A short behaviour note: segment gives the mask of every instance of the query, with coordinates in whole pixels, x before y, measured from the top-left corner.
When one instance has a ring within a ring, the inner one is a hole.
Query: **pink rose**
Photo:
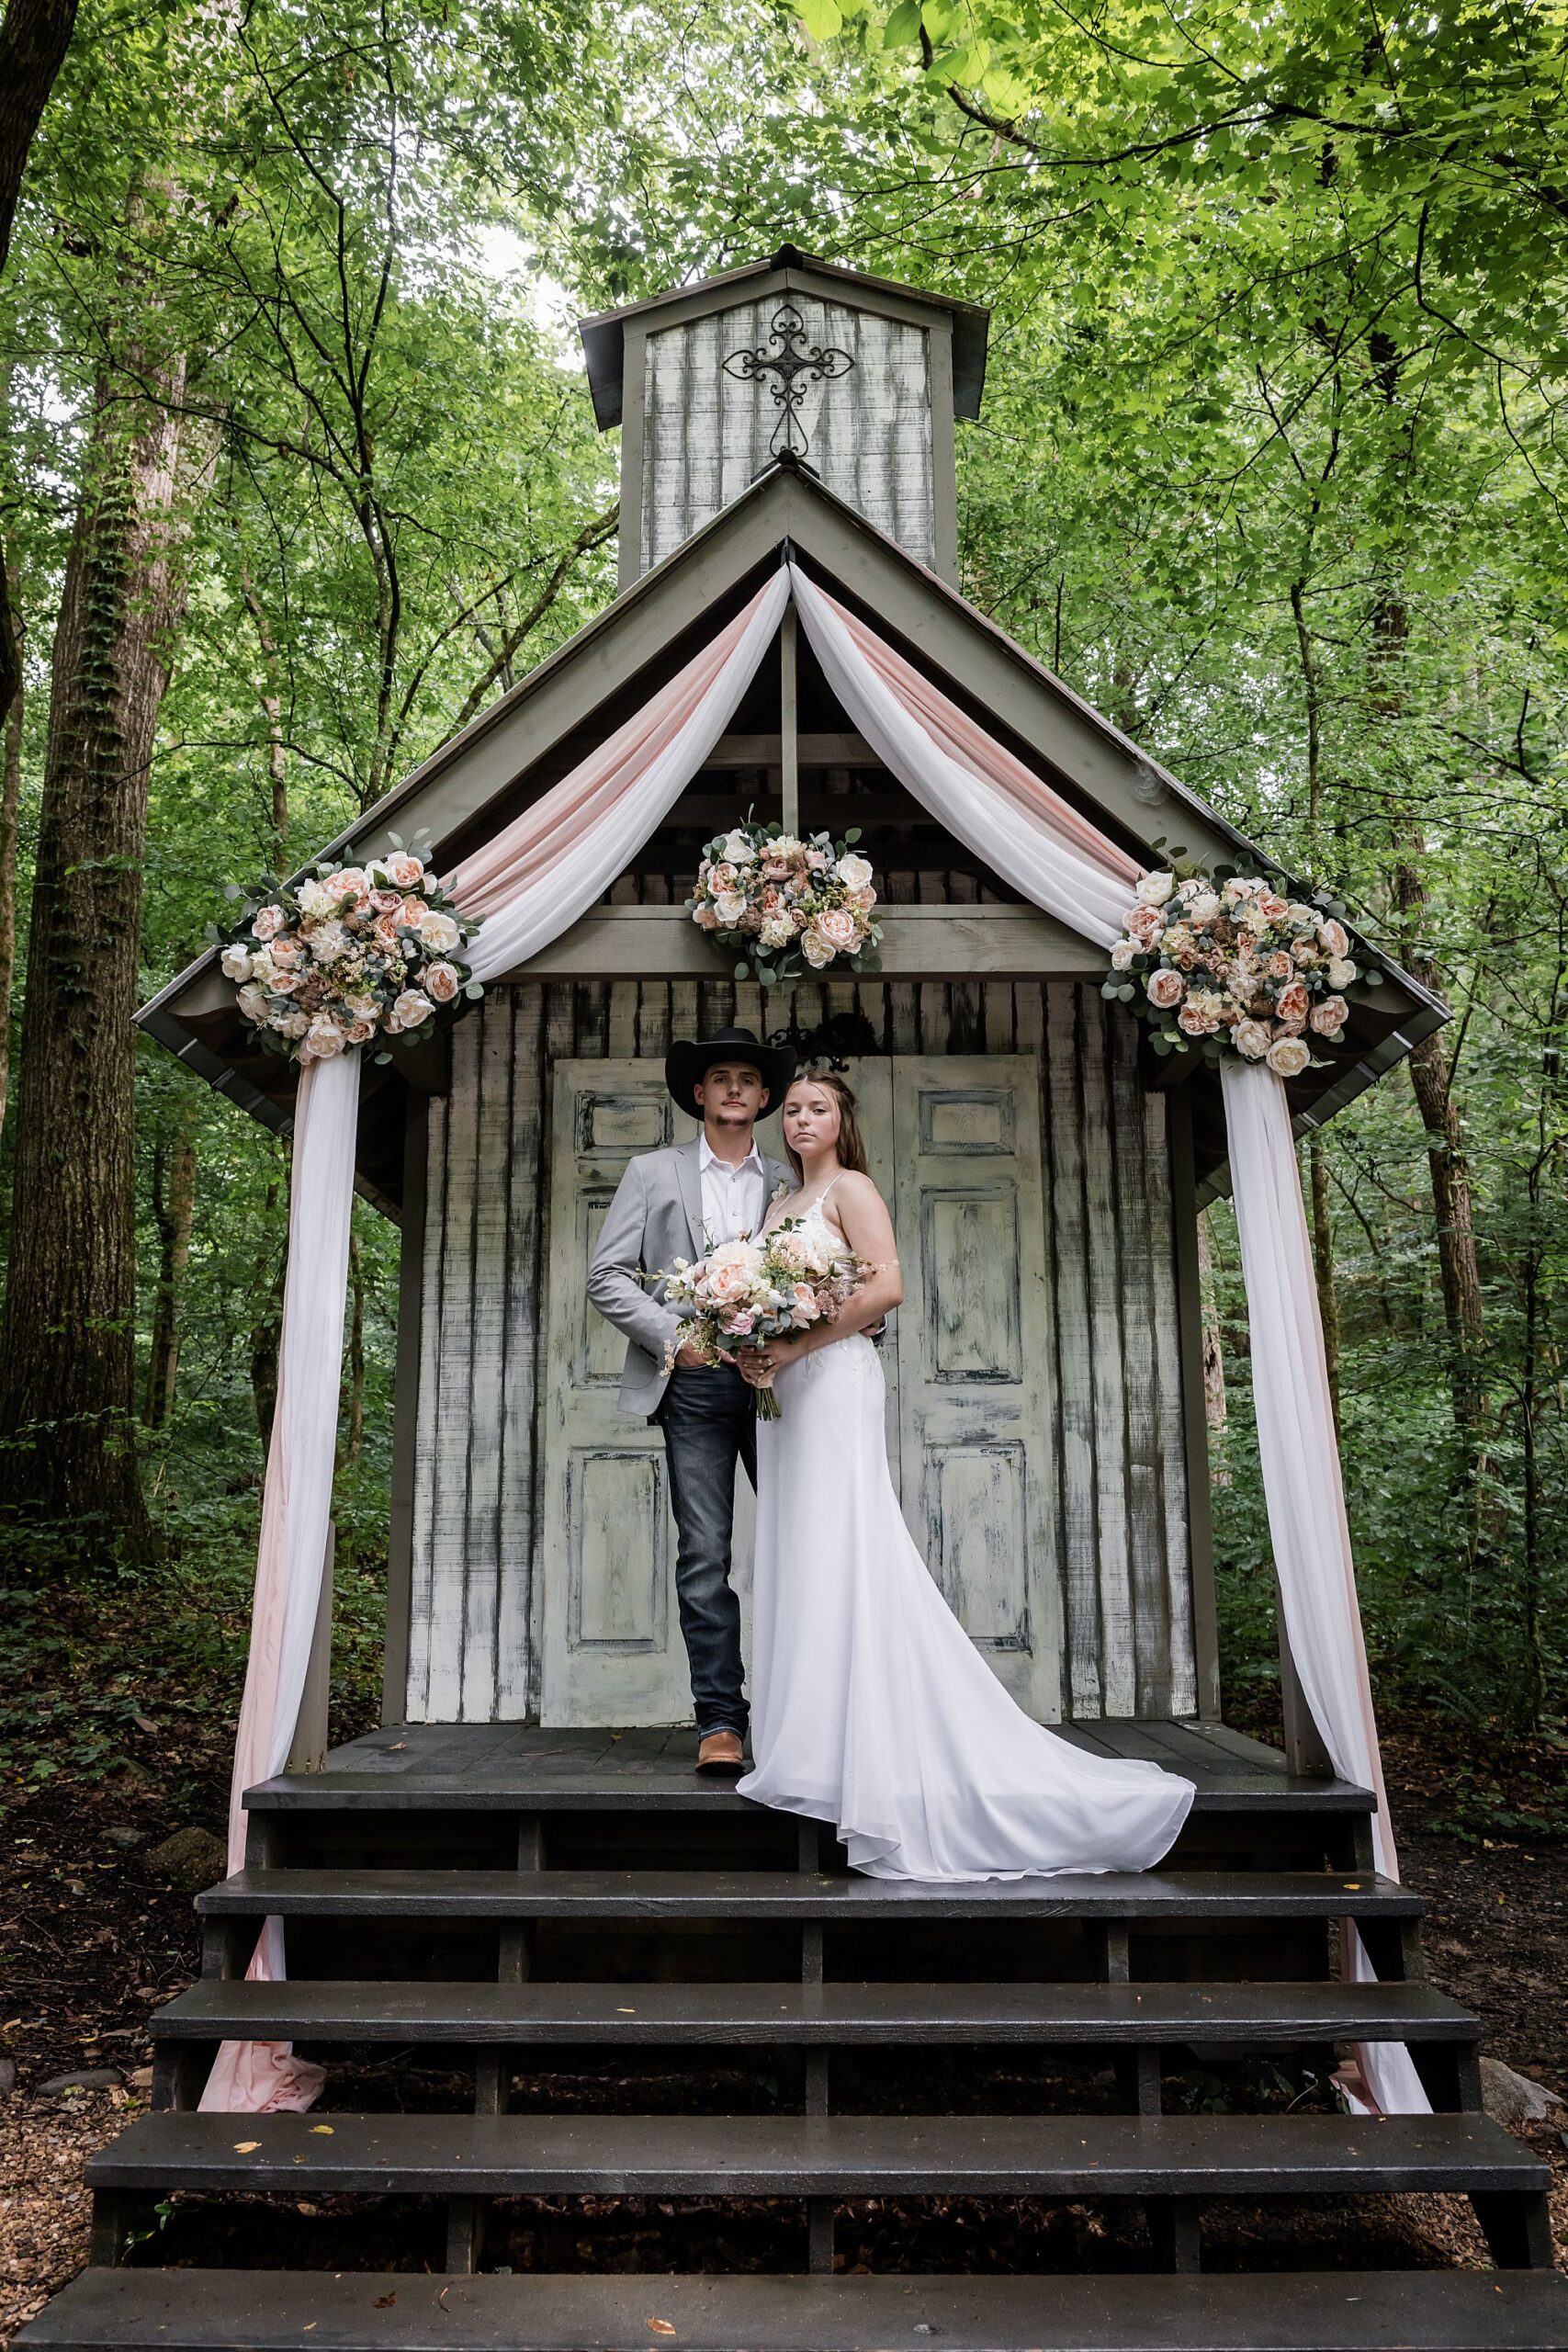
[[[705,1283],[709,1298],[716,1306],[738,1306],[746,1295],[750,1281],[750,1269],[737,1261],[719,1260],[710,1262]]]
[[[1298,978],[1291,980],[1280,991],[1276,1002],[1276,1010],[1280,1019],[1288,1021],[1304,1020],[1310,1012],[1310,997],[1305,983]]]
[[[709,889],[716,897],[738,888],[739,878],[734,864],[726,862],[714,865],[707,878]]]
[[[1190,1001],[1182,1005],[1178,1014],[1178,1025],[1187,1035],[1199,1036],[1211,1034],[1218,1025],[1214,1016],[1197,1001]]]
[[[424,870],[423,860],[407,851],[396,851],[378,863],[390,883],[400,891],[407,892],[419,888],[423,879]]]
[[[404,925],[416,928],[425,920],[428,910],[423,899],[407,895],[401,901],[400,920]]]
[[[825,871],[829,862],[827,853],[816,848],[808,848],[805,854],[805,864],[809,870],[815,872]]]
[[[367,875],[363,869],[350,867],[338,870],[327,878],[327,888],[336,898],[351,897],[362,899],[367,893],[368,886]]]
[[[1329,995],[1314,1006],[1310,1014],[1310,1025],[1318,1035],[1334,1035],[1342,1029],[1348,1017],[1349,1009],[1346,1000],[1341,995]]]
[[[1145,948],[1158,939],[1164,928],[1164,919],[1160,910],[1148,906],[1140,906],[1134,909],[1127,917],[1125,926],[1127,933]]]
[[[846,908],[827,910],[816,918],[817,927],[822,937],[839,953],[848,953],[855,947],[858,933],[853,915]]]
[[[454,1001],[461,984],[460,976],[456,967],[444,960],[428,965],[423,976],[423,989],[434,1003],[444,1005]]]
[[[1270,954],[1266,961],[1265,969],[1269,977],[1278,979],[1285,979],[1291,977],[1292,969],[1292,956],[1286,951],[1279,950]]]
[[[1345,927],[1337,920],[1327,919],[1318,924],[1318,939],[1331,956],[1337,959],[1344,959],[1349,955],[1349,938]]]
[[[1270,923],[1278,922],[1288,914],[1288,902],[1272,891],[1266,888],[1258,894],[1257,902],[1259,910]]]
[[[718,928],[719,919],[716,909],[710,904],[704,903],[698,906],[694,911],[694,920],[699,927],[711,932]]]
[[[274,967],[289,968],[304,964],[306,952],[300,942],[294,938],[276,939],[270,950]]]
[[[1146,990],[1150,1002],[1160,1010],[1170,1010],[1180,1002],[1186,992],[1186,984],[1179,973],[1163,966],[1149,976]]]
[[[368,894],[368,905],[378,915],[388,915],[397,912],[401,909],[403,902],[401,894],[395,890],[378,888],[371,889]]]
[[[377,945],[389,956],[400,956],[400,944],[399,936],[399,926],[400,916],[389,912],[381,917],[374,925],[372,935]],[[400,900],[395,903],[400,908],[401,904]]]
[[[729,1336],[745,1337],[750,1335],[755,1328],[756,1315],[752,1308],[737,1309],[726,1318],[723,1328]]]
[[[346,1042],[351,1046],[361,1046],[370,1041],[376,1033],[376,1023],[370,1019],[360,1017],[353,1021],[346,1033]]]
[[[299,971],[274,967],[267,978],[265,984],[271,993],[286,995],[291,994],[300,987],[302,976]]]
[[[254,937],[265,942],[275,939],[286,922],[284,910],[278,907],[269,905],[259,910],[253,922],[252,928]]]

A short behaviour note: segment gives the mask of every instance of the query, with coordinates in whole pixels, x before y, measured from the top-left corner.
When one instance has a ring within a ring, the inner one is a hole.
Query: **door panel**
[[[658,1065],[644,1061],[561,1060],[554,1071],[549,1207],[546,1248],[547,1299],[540,1383],[544,1495],[541,1720],[549,1725],[678,1723],[691,1712],[674,1594],[674,1544],[661,1437],[657,1428],[620,1416],[616,1398],[626,1341],[587,1301],[586,1272],[605,1213],[630,1158],[671,1142],[675,1116]]]
[[[1053,1721],[1061,1713],[1057,1580],[1052,1542],[1048,1292],[1041,1170],[1039,1077],[1032,1057],[899,1057],[894,1069],[896,1219],[908,1301],[898,1319],[899,1450],[905,1517],[944,1596],[1011,1694],[1035,1716]]]

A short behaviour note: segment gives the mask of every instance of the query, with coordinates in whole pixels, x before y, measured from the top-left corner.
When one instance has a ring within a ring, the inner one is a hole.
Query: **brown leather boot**
[[[721,1728],[700,1738],[695,1769],[699,1773],[738,1780],[746,1770],[741,1739],[734,1731]]]

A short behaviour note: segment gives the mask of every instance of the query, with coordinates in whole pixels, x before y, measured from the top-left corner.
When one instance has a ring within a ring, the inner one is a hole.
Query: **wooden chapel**
[[[900,1238],[911,1299],[886,1350],[890,1443],[908,1522],[963,1621],[1010,1689],[1039,1718],[1212,1718],[1219,1713],[1196,1268],[1196,1213],[1225,1175],[1217,1079],[1190,1061],[1156,1062],[1131,1015],[1100,999],[1103,957],[938,827],[852,731],[790,617],[717,751],[600,908],[422,1051],[366,1073],[359,1139],[360,1186],[403,1230],[385,1711],[389,1721],[662,1724],[688,1709],[672,1590],[672,1538],[658,1433],[616,1419],[618,1341],[582,1295],[597,1220],[629,1157],[688,1133],[663,1090],[667,1041],[733,1021],[823,1044],[849,1066]],[[443,868],[476,848],[642,704],[793,550],[797,560],[1117,842],[1150,863],[1171,838],[1199,859],[1258,853],[964,600],[957,589],[954,420],[979,414],[987,326],[981,310],[813,261],[786,247],[769,261],[584,322],[597,421],[623,432],[619,594],[612,605],[322,853],[343,859],[425,831]],[[860,826],[886,922],[882,978],[763,992],[742,984],[681,910],[705,840],[751,808],[807,828]],[[158,996],[141,1018],[192,1067],[274,1127],[288,1122],[292,1070],[248,1048],[211,955]],[[1329,1117],[1442,1017],[1417,985],[1393,970],[1356,1008],[1351,1042],[1291,1088],[1300,1127]]]
[[[201,1896],[203,1975],[155,2013],[152,2107],[91,2158],[92,2262],[22,2334],[31,2352],[597,2352],[667,2340],[679,2352],[1568,2352],[1568,2296],[1554,2271],[1545,2162],[1482,2113],[1477,2019],[1423,1979],[1419,1895],[1377,1867],[1377,1792],[1327,1775],[1284,1658],[1285,1755],[1220,1720],[1201,1364],[1196,1216],[1226,1179],[1219,1088],[1199,1059],[1150,1060],[1133,1017],[1100,996],[1101,957],[933,822],[857,737],[787,616],[726,737],[601,903],[418,1051],[361,1073],[357,1182],[403,1237],[385,1724],[324,1757],[324,1721],[288,1770],[244,1792],[244,1865]],[[1089,1753],[1141,1757],[1191,1778],[1192,1809],[1156,1869],[1012,1880],[886,1882],[851,1871],[831,1825],[767,1809],[693,1773],[658,1440],[614,1412],[618,1348],[582,1295],[588,1248],[628,1156],[671,1138],[667,1042],[735,1019],[833,1053],[859,1092],[909,1281],[883,1355],[902,1508],[969,1634],[1019,1699]],[[330,847],[336,861],[429,831],[443,872],[583,760],[792,558],[1021,761],[1134,855],[1174,838],[1201,860],[1259,854],[964,600],[957,588],[953,427],[979,412],[985,313],[782,250],[768,261],[585,322],[599,422],[622,427],[621,589],[614,603]],[[682,910],[702,843],[749,807],[863,839],[884,905],[883,973],[761,1004]],[[288,1126],[292,1069],[252,1050],[211,956],[144,1010],[149,1029],[264,1124]],[[1299,1129],[1332,1116],[1444,1015],[1393,970],[1357,1004],[1348,1043],[1289,1090]],[[328,2070],[313,2113],[200,2109],[220,2045],[270,2043]],[[1400,2048],[1398,2113],[1342,2112],[1330,2077]],[[1426,2239],[1419,2208],[1468,2196],[1495,2267]]]

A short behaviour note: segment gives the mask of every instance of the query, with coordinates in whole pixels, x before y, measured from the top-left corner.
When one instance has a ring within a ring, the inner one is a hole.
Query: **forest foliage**
[[[1548,1726],[1562,1708],[1568,1562],[1568,1220],[1562,1047],[1568,989],[1563,10],[1444,0],[1404,22],[1355,0],[1107,4],[1087,18],[1036,0],[829,0],[472,8],[446,0],[85,0],[28,165],[0,304],[0,513],[25,682],[7,725],[0,837],[0,978],[11,1001],[1,1155],[10,1294],[0,1434],[19,1464],[106,1446],[125,1471],[13,1521],[17,1576],[166,1576],[243,1613],[275,1363],[288,1182],[286,1149],[123,1023],[201,944],[226,881],[305,856],[611,596],[615,446],[593,431],[574,315],[754,257],[782,242],[992,307],[986,407],[958,441],[963,586],[972,600],[1294,872],[1334,884],[1384,950],[1451,1003],[1451,1023],[1303,1150],[1364,1602],[1382,1702],[1517,1729]],[[1247,1415],[1247,1337],[1233,1225],[1210,1210],[1220,1549],[1228,1684],[1241,1697],[1273,1676],[1269,1551]],[[340,1558],[359,1611],[384,1555],[397,1235],[360,1204],[341,1436]],[[94,1096],[69,1047],[91,1031],[126,1056],[125,1087]],[[103,1193],[60,1208],[73,1132],[103,1140]],[[141,664],[141,699],[112,701],[103,648],[116,628]],[[155,559],[169,573],[155,630],[125,586]],[[92,1221],[124,1223],[123,1269]]]

